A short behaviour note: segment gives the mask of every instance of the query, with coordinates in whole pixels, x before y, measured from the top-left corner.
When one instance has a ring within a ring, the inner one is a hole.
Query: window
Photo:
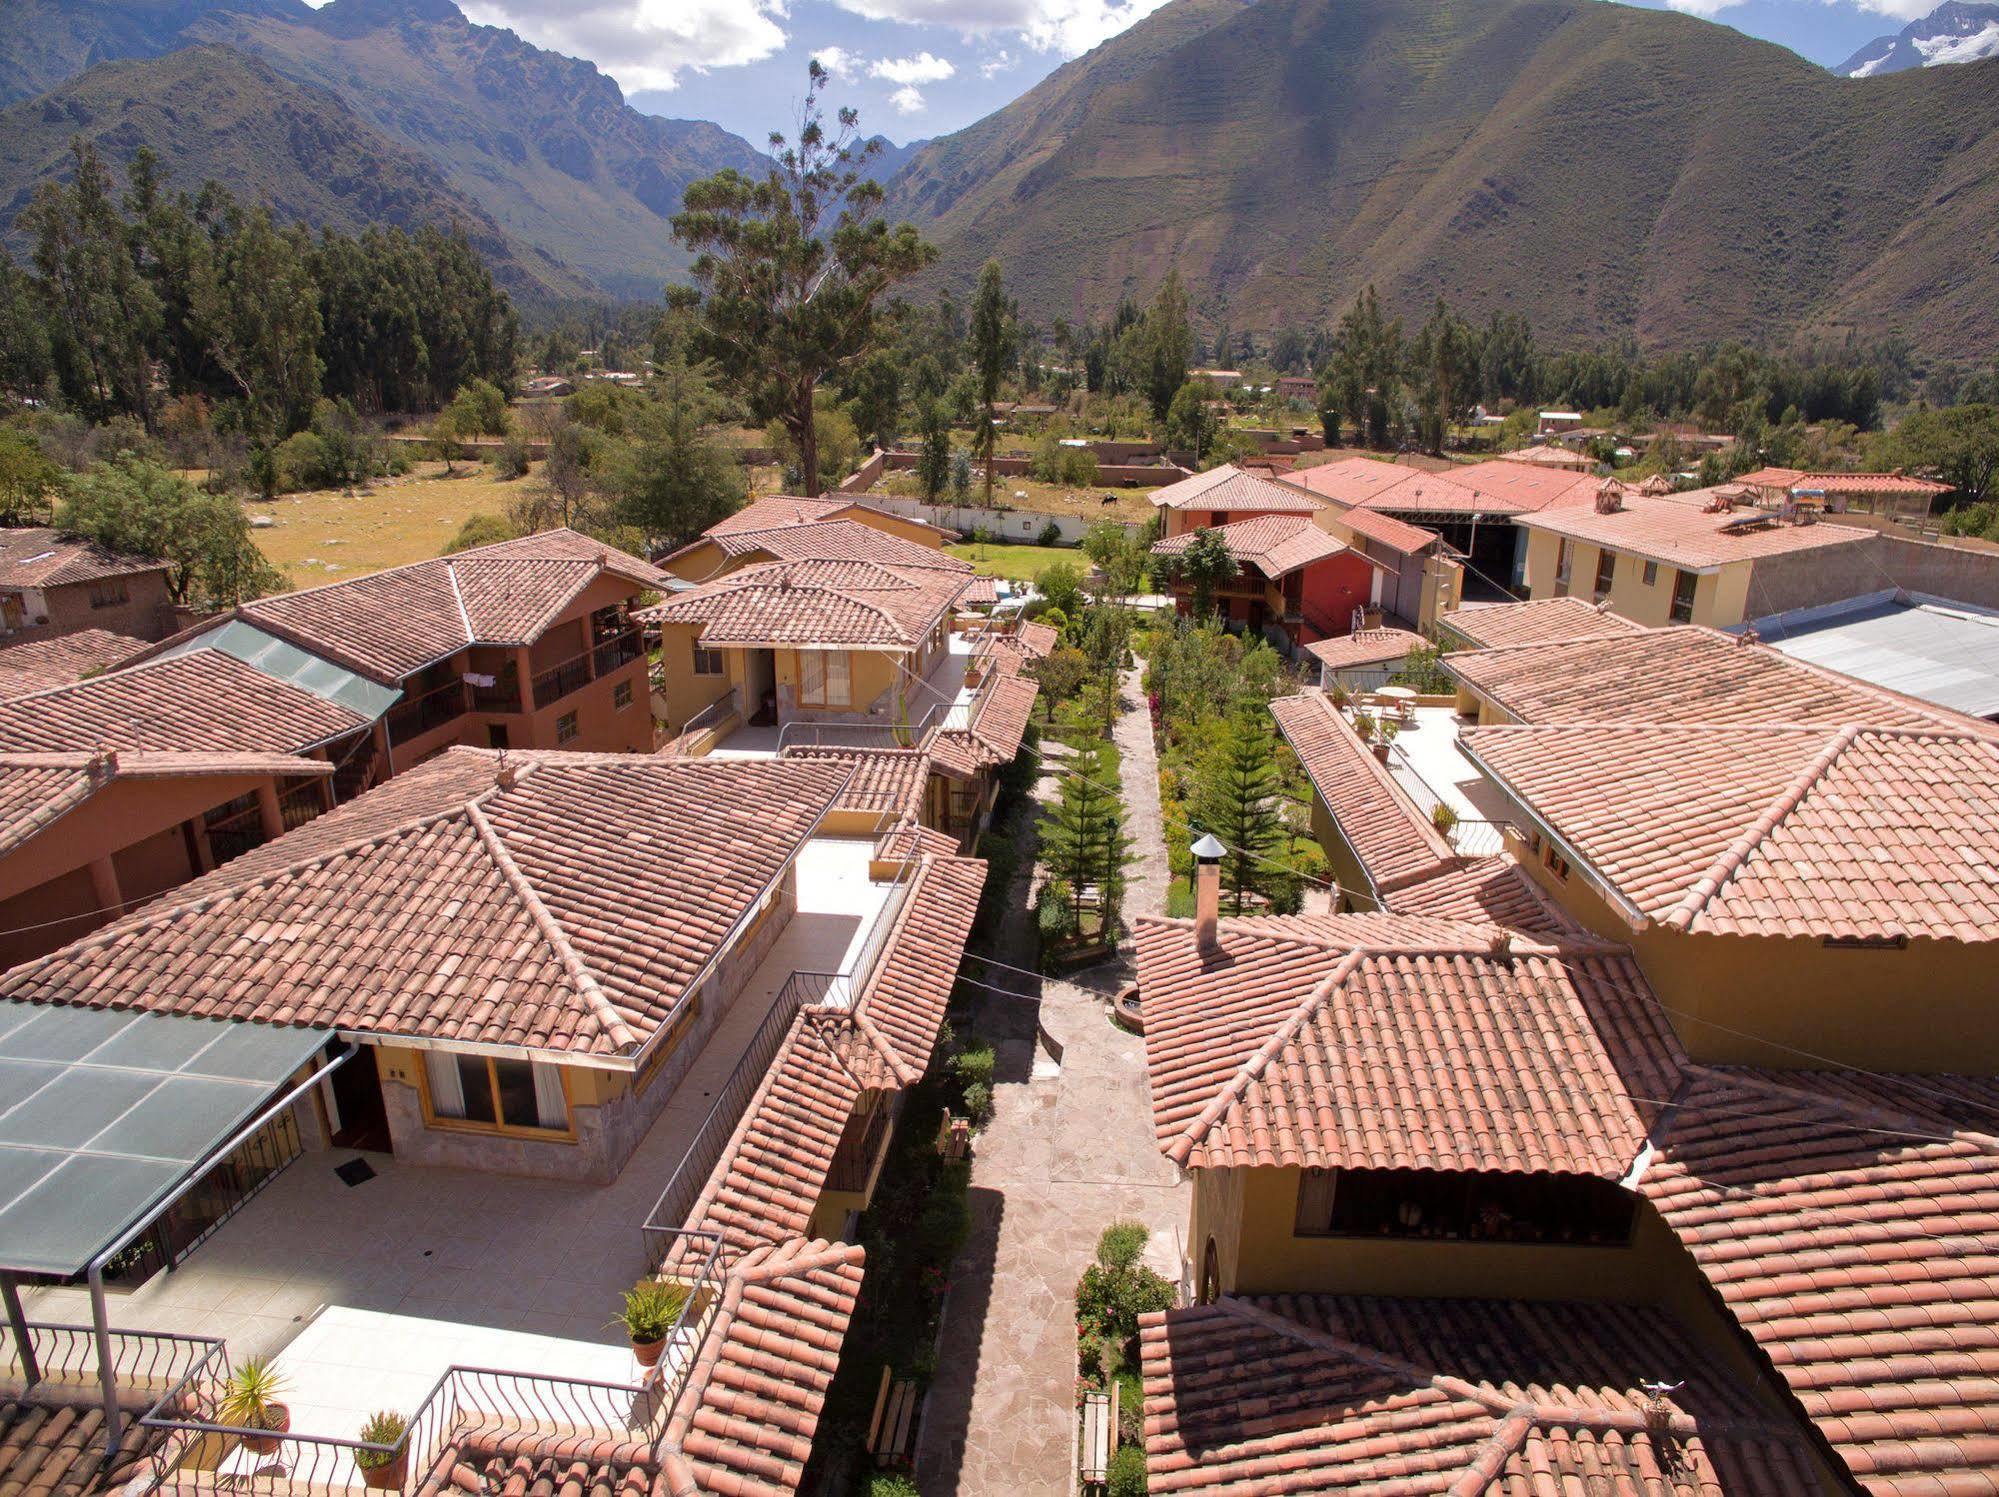
[[[1556,851],[1552,842],[1543,849],[1543,863],[1559,880],[1566,881],[1570,875],[1570,866],[1564,857]]]
[[[510,745],[510,739],[508,727],[504,724],[493,723],[488,725],[489,747],[496,750],[506,750]]]
[[[1612,1183],[1590,1177],[1419,1170],[1336,1169],[1305,1171],[1301,1174],[1294,1234],[1301,1237],[1338,1236],[1591,1246],[1628,1245],[1635,1216],[1633,1197]]]
[[[90,605],[94,609],[124,605],[129,601],[129,588],[124,578],[109,578],[93,582],[90,589]]]
[[[1570,540],[1563,538],[1558,540],[1554,587],[1555,596],[1566,596],[1570,589],[1572,557]]]
[[[1647,561],[1643,564],[1642,575],[1642,584],[1649,589],[1657,584],[1658,576],[1658,563],[1651,561]]]
[[[1609,597],[1612,589],[1616,554],[1607,548],[1601,548],[1599,552],[1594,585],[1594,600],[1600,603]]]
[[[1694,573],[1682,570],[1676,573],[1670,616],[1671,621],[1677,623],[1692,623],[1698,576]]]
[[[849,706],[851,689],[849,656],[844,652],[807,651],[801,653],[801,698],[807,704],[825,706]]]
[[[724,674],[724,659],[722,651],[704,648],[696,644],[693,649],[693,669],[695,675],[718,676]]]
[[[614,707],[619,710],[629,708],[632,704],[634,697],[632,682],[628,679],[618,682],[614,688]]]
[[[538,1062],[431,1051],[425,1053],[426,1098],[430,1122],[494,1130],[519,1130],[570,1135],[572,1131],[565,1085],[559,1068]]]
[[[573,741],[579,735],[578,714],[572,711],[558,717],[556,721],[556,741],[558,745]]]

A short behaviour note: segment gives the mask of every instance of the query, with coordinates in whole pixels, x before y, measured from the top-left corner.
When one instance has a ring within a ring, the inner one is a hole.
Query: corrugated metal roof
[[[1999,612],[1920,594],[1900,594],[1884,591],[1837,603],[1764,618],[1754,624],[1762,640],[1787,655],[1980,718],[1999,718]]]

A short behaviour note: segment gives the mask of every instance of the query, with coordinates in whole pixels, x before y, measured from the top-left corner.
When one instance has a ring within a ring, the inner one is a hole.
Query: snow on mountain
[[[1843,76],[1861,78],[1918,67],[1971,62],[1999,56],[1999,4],[1948,0],[1927,16],[1908,25],[1897,35],[1880,37],[1867,44],[1834,71]]]

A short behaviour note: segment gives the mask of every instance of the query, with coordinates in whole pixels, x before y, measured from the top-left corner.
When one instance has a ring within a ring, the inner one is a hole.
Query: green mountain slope
[[[892,195],[944,248],[938,276],[967,285],[986,256],[998,253],[1025,305],[1041,315],[1102,313],[1123,294],[1145,294],[1176,264],[1200,306],[1247,328],[1325,319],[1372,280],[1399,310],[1418,313],[1439,292],[1472,314],[1512,308],[1563,340],[1629,333],[1656,347],[1733,333],[1775,339],[1797,331],[1901,331],[1932,352],[1989,355],[1999,330],[1999,62],[1845,81],[1783,49],[1683,15],[1581,0],[1178,0],[989,118],[924,150],[896,179]]]
[[[150,27],[109,24],[104,12],[123,13],[125,0],[19,0],[34,7],[31,26],[0,28],[0,74],[44,82],[57,61],[46,53],[74,53],[76,38],[89,37],[102,56],[122,47],[159,50],[162,36],[179,44],[219,43],[260,58],[284,78],[328,90],[397,145],[428,160],[459,195],[478,204],[510,242],[539,250],[612,295],[652,297],[687,260],[666,225],[687,183],[727,165],[754,170],[761,158],[746,142],[714,125],[646,116],[626,105],[616,84],[589,64],[532,47],[507,30],[472,25],[449,0],[337,0],[316,11],[294,0],[138,0],[142,10],[163,12]],[[61,48],[42,44],[47,36],[71,39]]]
[[[285,80],[264,63],[223,46],[190,47],[152,59],[101,64],[40,97],[0,109],[0,224],[11,226],[38,183],[70,174],[70,141],[79,136],[92,142],[116,171],[147,145],[160,157],[172,189],[194,191],[210,179],[225,183],[242,199],[267,202],[280,217],[355,232],[375,223],[413,229],[424,224],[459,225],[510,291],[531,296],[573,296],[587,291],[587,283],[552,257],[512,241],[476,202],[455,190],[431,161],[386,138],[335,96]],[[6,240],[19,256],[28,246],[11,227]]]

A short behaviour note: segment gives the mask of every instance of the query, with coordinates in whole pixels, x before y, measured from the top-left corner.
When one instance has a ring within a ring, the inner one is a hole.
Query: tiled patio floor
[[[1394,740],[1390,758],[1391,772],[1419,807],[1426,811],[1441,799],[1457,813],[1460,823],[1452,839],[1459,852],[1475,856],[1499,852],[1501,845],[1497,824],[1510,820],[1511,814],[1504,797],[1467,758],[1458,744],[1459,717],[1451,707],[1416,707],[1414,728],[1405,726]]]
[[[176,1331],[225,1338],[233,1361],[281,1354],[294,1386],[294,1429],[351,1436],[352,1428],[318,1429],[306,1423],[302,1409],[321,1406],[343,1421],[355,1406],[384,1407],[455,1362],[542,1372],[574,1365],[583,1376],[625,1382],[636,1372],[621,1331],[611,1324],[621,1294],[645,1268],[639,1228],[791,971],[842,969],[881,909],[887,890],[867,881],[868,842],[826,838],[808,845],[799,863],[800,908],[730,1009],[616,1181],[605,1185],[403,1165],[388,1155],[339,1150],[308,1153],[289,1167],[175,1270],[110,1299],[110,1320],[120,1328]],[[88,1324],[88,1295],[76,1288],[29,1291],[29,1314],[37,1320]],[[348,1358],[361,1346],[369,1360],[365,1371],[323,1372],[313,1363],[328,1347]],[[366,1157],[376,1176],[350,1188],[333,1170],[354,1157]]]

